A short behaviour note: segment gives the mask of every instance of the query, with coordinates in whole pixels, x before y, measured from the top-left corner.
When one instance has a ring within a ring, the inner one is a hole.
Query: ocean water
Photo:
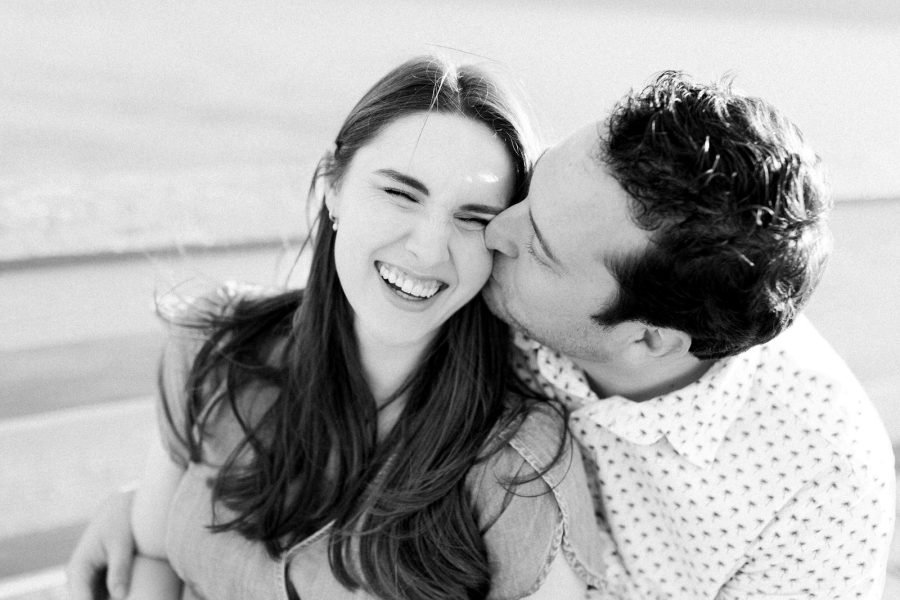
[[[742,89],[772,99],[801,125],[829,165],[838,199],[900,197],[900,113],[894,106],[900,75],[900,6],[895,0],[702,1],[692,0],[620,2],[565,0],[559,3],[459,0],[425,8],[411,0],[226,3],[87,0],[78,3],[8,0],[0,3],[0,264],[49,257],[294,239],[305,234],[304,209],[310,171],[356,99],[382,72],[413,54],[436,52],[467,60],[485,60],[507,70],[528,94],[548,143],[604,113],[614,100],[662,68],[681,68],[704,80],[732,71]]]
[[[306,233],[306,174],[297,166],[258,166],[226,169],[203,168],[166,174],[135,172],[95,174],[75,173],[29,181],[0,182],[0,264],[54,257],[143,252],[165,249],[295,241]]]

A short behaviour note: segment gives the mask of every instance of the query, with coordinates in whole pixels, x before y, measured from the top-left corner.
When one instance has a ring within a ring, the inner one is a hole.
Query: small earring
[[[329,219],[331,220],[332,224],[332,229],[333,231],[337,231],[338,227],[338,220],[330,211],[329,213]]]

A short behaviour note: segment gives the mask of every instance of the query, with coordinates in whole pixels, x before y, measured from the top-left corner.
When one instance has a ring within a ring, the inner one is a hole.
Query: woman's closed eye
[[[410,193],[400,189],[396,188],[384,187],[383,191],[390,196],[412,202],[418,203],[418,200]]]
[[[462,229],[482,231],[493,218],[495,214],[487,214],[479,212],[463,212],[458,214],[454,217]],[[414,194],[400,188],[390,187],[381,187],[382,191],[390,197],[400,202],[406,203],[421,204],[421,200]]]
[[[468,229],[483,230],[492,219],[494,217],[478,214],[466,214],[462,215],[459,215],[455,218],[461,223],[464,228]]]

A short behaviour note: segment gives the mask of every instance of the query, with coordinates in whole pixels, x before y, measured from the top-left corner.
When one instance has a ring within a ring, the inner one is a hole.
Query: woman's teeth
[[[381,263],[379,270],[381,277],[407,294],[425,299],[432,297],[438,292],[441,286],[440,282],[436,280],[422,280],[414,278],[396,268]]]

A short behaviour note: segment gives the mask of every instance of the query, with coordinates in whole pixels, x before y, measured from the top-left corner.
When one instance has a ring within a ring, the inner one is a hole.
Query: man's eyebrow
[[[375,172],[415,189],[423,194],[428,195],[429,193],[427,186],[417,179],[393,169],[380,169]]]
[[[559,261],[553,252],[547,244],[538,227],[534,219],[530,207],[528,213],[530,221],[536,237],[543,251],[555,264],[560,265]]]

